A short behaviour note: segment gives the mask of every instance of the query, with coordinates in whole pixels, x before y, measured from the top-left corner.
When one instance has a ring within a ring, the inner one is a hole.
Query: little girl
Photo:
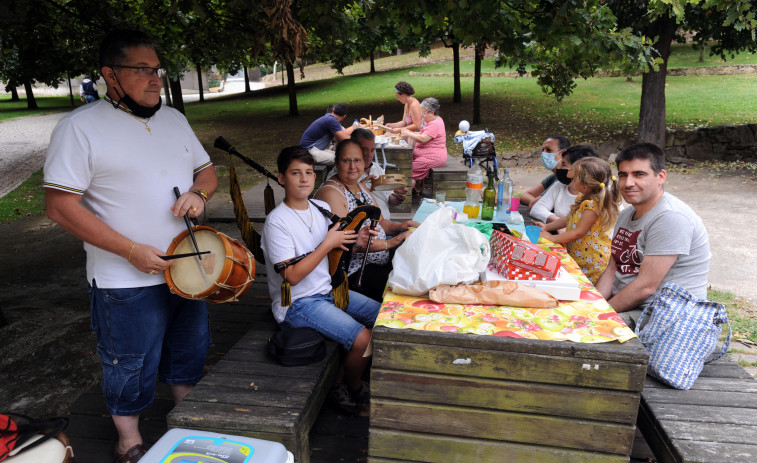
[[[620,195],[616,179],[612,174],[611,167],[607,162],[595,157],[586,157],[573,164],[569,172],[573,177],[572,186],[579,194],[567,217],[560,218],[546,225],[535,223],[542,226],[542,236],[555,243],[565,244],[566,249],[592,283],[596,283],[607,266],[611,253],[611,234],[619,213]],[[557,235],[553,235],[549,232],[563,228],[567,230]]]

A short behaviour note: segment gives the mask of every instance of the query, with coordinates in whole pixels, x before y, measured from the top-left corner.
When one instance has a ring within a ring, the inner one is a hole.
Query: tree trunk
[[[250,85],[248,70],[247,66],[243,66],[244,77],[245,83],[245,93],[249,93],[251,92]]]
[[[372,74],[376,72],[375,69],[374,57],[374,53],[373,49],[370,53],[370,73]]]
[[[182,94],[181,85],[181,81],[178,79],[175,80],[171,79],[170,82],[170,87],[172,95],[172,99],[175,106],[172,106],[183,114],[185,114],[185,109]]]
[[[704,62],[706,47],[705,41],[703,39],[700,44],[700,52],[698,62],[702,63]]]
[[[481,69],[481,63],[485,52],[486,44],[477,44],[475,48],[474,86],[473,103],[473,113],[472,124],[481,124],[480,91]]]
[[[167,75],[164,75],[162,79],[163,87],[166,99],[165,104],[172,107],[173,106],[172,101],[170,89],[170,84]]]
[[[453,54],[453,63],[454,69],[453,74],[454,86],[453,103],[462,103],[461,93],[460,72],[460,54],[459,50],[460,46],[459,42],[453,42],[452,46]]]
[[[204,102],[204,94],[203,90],[204,85],[202,79],[202,73],[201,66],[197,65],[196,68],[198,80],[199,94],[199,100],[200,102]]]
[[[72,89],[72,87],[70,75],[71,74],[67,73],[67,79],[69,90],[70,100],[72,108],[75,104]]]
[[[664,149],[665,143],[666,117],[665,86],[667,65],[672,41],[674,37],[676,26],[675,18],[665,17],[654,22],[646,33],[647,37],[659,37],[653,47],[659,52],[663,62],[657,72],[648,72],[643,74],[639,122],[639,142],[650,142]]]
[[[287,84],[289,96],[289,116],[298,116],[298,111],[296,91],[295,85],[294,70],[293,64],[289,62],[285,64],[287,76]]]
[[[15,85],[11,87],[11,101],[20,101],[16,86]]]
[[[37,106],[36,100],[33,93],[31,82],[28,81],[24,82],[24,86],[26,94],[27,102],[27,109],[38,109],[38,104]]]

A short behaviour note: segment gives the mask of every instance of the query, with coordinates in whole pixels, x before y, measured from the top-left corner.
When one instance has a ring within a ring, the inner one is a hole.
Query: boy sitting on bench
[[[283,149],[277,159],[279,183],[285,187],[285,199],[267,216],[262,235],[262,248],[265,254],[269,289],[274,316],[278,323],[298,327],[312,327],[324,336],[341,344],[347,352],[336,384],[329,393],[329,399],[348,411],[355,411],[369,404],[369,387],[361,378],[369,360],[365,354],[371,340],[371,331],[380,307],[378,302],[353,291],[349,291],[349,304],[345,312],[334,305],[327,255],[334,248],[347,250],[347,246],[357,242],[360,247],[366,247],[369,232],[366,226],[359,234],[352,230],[339,231],[336,225],[329,229],[330,222],[308,199],[315,186],[314,159],[305,148],[294,146]],[[291,287],[291,305],[282,305],[281,285],[285,278]],[[277,273],[273,266],[308,253],[305,257]],[[325,209],[330,210],[328,203],[312,200]]]

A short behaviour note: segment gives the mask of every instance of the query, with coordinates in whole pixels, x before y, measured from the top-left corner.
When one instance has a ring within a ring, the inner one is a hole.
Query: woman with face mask
[[[561,217],[565,217],[569,214],[571,207],[575,201],[577,193],[571,185],[572,180],[571,165],[583,157],[598,157],[597,153],[590,147],[586,145],[578,145],[567,149],[563,152],[561,160],[557,164],[555,170],[555,174],[556,181],[534,205],[531,209],[530,214],[533,219],[540,222],[549,223]]]
[[[552,172],[549,176],[545,177],[541,182],[527,190],[521,197],[521,202],[531,207],[539,200],[541,196],[556,180],[554,173],[557,165],[562,158],[562,154],[570,145],[569,140],[565,137],[558,135],[548,136],[542,144],[541,162],[544,168]]]

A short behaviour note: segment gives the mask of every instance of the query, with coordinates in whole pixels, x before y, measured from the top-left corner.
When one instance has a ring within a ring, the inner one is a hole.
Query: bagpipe
[[[344,310],[349,302],[347,272],[352,255],[354,245],[349,245],[347,252],[340,248],[335,248],[328,253],[329,269],[332,287],[336,305]],[[243,238],[253,252],[257,260],[264,263],[264,258],[260,245],[260,236],[252,227],[241,197],[241,192],[232,165],[230,171],[232,199],[234,206],[234,210]],[[339,223],[338,230],[358,230],[362,227],[365,220],[371,220],[371,229],[375,227],[381,217],[381,210],[375,205],[361,205],[352,210],[344,217],[339,217],[328,210],[311,201],[311,202],[333,225]],[[240,153],[227,141],[219,135],[214,143],[215,147],[239,158],[246,164],[278,184],[278,177],[269,171],[263,166]],[[286,268],[295,264],[305,258],[310,253],[307,253],[274,265],[274,270],[278,273],[283,272],[281,304],[285,306],[291,305],[291,297],[290,286],[286,279]],[[275,207],[272,190],[269,182],[264,192],[265,213],[268,214]],[[358,282],[362,281],[362,276],[367,260],[367,251],[361,266]],[[370,235],[366,250],[370,246],[371,238]]]
[[[349,292],[347,276],[348,267],[353,255],[354,244],[347,245],[347,252],[340,247],[332,249],[328,254],[329,270],[335,305],[344,311],[349,303]],[[360,230],[366,220],[371,220],[371,229],[375,228],[381,217],[381,210],[375,205],[362,205],[353,209],[344,217],[340,217],[328,210],[311,201],[312,205],[316,207],[333,225],[338,224],[337,231]],[[274,265],[274,270],[278,273],[284,272],[282,285],[281,306],[287,306],[291,304],[291,295],[289,283],[286,279],[286,268],[293,265],[307,257],[310,252],[304,254]],[[370,246],[371,236],[369,236],[365,255],[362,262],[358,282],[362,281],[362,276],[367,260],[367,250]]]

